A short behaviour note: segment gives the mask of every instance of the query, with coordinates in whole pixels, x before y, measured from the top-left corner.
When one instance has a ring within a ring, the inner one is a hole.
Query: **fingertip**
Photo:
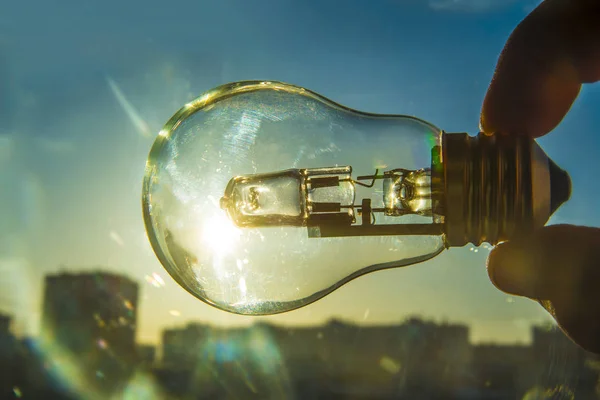
[[[499,244],[490,253],[487,264],[488,274],[493,284],[500,290],[511,294],[523,296],[536,300],[554,317],[558,324],[569,337],[585,349],[596,353],[600,353],[600,269],[597,264],[600,259],[600,229],[596,228],[567,225],[555,225],[543,228],[523,238]]]
[[[485,96],[480,116],[480,129],[487,134],[500,133],[514,135],[522,135],[536,138],[544,135],[556,128],[570,109],[581,89],[581,84],[574,77],[573,68],[567,64],[555,65],[556,71],[547,72],[539,71],[526,73],[525,71],[535,69],[531,67],[519,69],[518,65],[523,65],[532,61],[515,61],[509,64],[499,65],[495,73],[495,78],[490,85]]]
[[[578,37],[574,39],[569,26],[581,20],[580,14],[575,13],[568,2],[551,1],[543,3],[517,26],[506,43],[497,64],[493,78],[485,96],[480,116],[480,129],[487,134],[498,133],[536,137],[542,136],[553,130],[562,120],[578,95],[584,78],[581,69],[590,64],[580,61],[581,56],[572,50],[574,42],[579,43],[582,39]]]
[[[479,131],[484,134],[488,136],[489,136],[493,135],[494,131],[494,130],[490,125],[486,117],[486,112],[485,114],[484,109],[483,107],[480,114],[479,127]]]
[[[496,246],[489,255],[487,262],[487,271],[490,280],[495,287],[504,292],[515,295],[529,297],[535,297],[536,276],[534,271],[535,267],[535,257],[533,252],[528,250],[518,243],[514,242],[505,242]]]
[[[543,228],[523,238],[502,243],[495,247],[488,257],[487,266],[488,275],[492,283],[500,290],[508,293],[536,299],[555,299],[559,296],[566,296],[573,291],[583,290],[586,286],[587,278],[593,278],[595,282],[600,282],[600,268],[592,268],[600,257],[600,229],[567,225],[556,225]]]
[[[502,250],[499,248],[504,245],[501,243],[494,247],[491,251],[487,259],[486,264],[486,268],[489,278],[491,282],[497,289],[502,290],[502,289],[498,284],[496,277],[496,273],[498,269],[501,264],[502,254],[501,256]],[[500,252],[500,256],[498,255]]]

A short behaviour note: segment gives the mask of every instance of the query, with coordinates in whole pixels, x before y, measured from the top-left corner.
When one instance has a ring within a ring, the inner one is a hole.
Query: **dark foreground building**
[[[60,373],[66,371],[78,371],[72,379],[77,391],[83,389],[101,394],[108,394],[117,390],[129,379],[137,358],[135,341],[138,293],[138,284],[123,276],[102,272],[73,274],[63,273],[46,277],[43,302],[42,325],[40,343],[46,358],[46,365]]]

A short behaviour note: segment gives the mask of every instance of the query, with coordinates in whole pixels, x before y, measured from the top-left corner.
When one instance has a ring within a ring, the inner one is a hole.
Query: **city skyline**
[[[94,321],[98,322],[100,327],[105,326],[105,321],[95,312],[100,310],[98,306],[111,314],[119,316],[120,312],[115,313],[116,308],[131,313],[131,318],[125,326],[131,326],[134,342],[138,345],[162,346],[166,332],[189,329],[195,327],[220,331],[238,331],[268,326],[277,329],[288,329],[313,330],[333,325],[350,327],[358,329],[381,328],[395,328],[408,324],[415,323],[433,326],[461,328],[465,330],[468,341],[474,345],[517,345],[527,345],[521,342],[507,343],[483,342],[474,344],[469,335],[469,325],[460,321],[451,321],[446,319],[436,320],[423,315],[406,315],[395,321],[384,323],[364,325],[359,322],[333,317],[323,322],[306,325],[279,324],[264,318],[252,318],[253,323],[248,324],[224,326],[198,320],[185,320],[171,326],[165,326],[160,330],[158,343],[141,343],[135,333],[139,330],[136,321],[137,310],[140,306],[137,293],[139,283],[127,276],[98,268],[90,271],[64,271],[44,276],[44,296],[42,317],[51,318],[47,323],[42,322],[44,329],[53,331],[57,328],[50,321],[57,318],[56,323],[75,323],[74,328],[78,325],[77,321],[86,315],[85,310],[90,307]],[[13,326],[14,316],[9,313],[0,311],[0,331],[18,335]],[[536,331],[560,331],[554,323],[548,322],[530,326],[533,335]],[[106,281],[108,278],[119,286],[107,289],[110,283],[101,284],[102,292],[96,292],[93,281]],[[95,293],[99,293],[102,298],[94,299]],[[125,291],[120,290],[123,284],[127,285]],[[30,336],[21,336],[21,339],[30,339]],[[68,331],[69,326],[59,328]],[[73,302],[74,298],[81,302]],[[71,320],[74,315],[77,320]],[[73,315],[73,310],[77,310]]]
[[[136,323],[136,343],[144,345],[160,346],[165,331],[176,329],[192,325],[201,325],[221,329],[250,329],[256,326],[267,325],[284,329],[305,328],[309,329],[322,327],[335,322],[361,328],[394,327],[415,319],[431,324],[446,325],[459,325],[468,328],[469,342],[475,345],[526,345],[531,344],[531,331],[542,326],[556,326],[552,319],[543,319],[526,327],[529,334],[527,340],[500,341],[488,340],[475,340],[471,337],[472,327],[467,322],[444,317],[437,318],[416,313],[399,316],[396,320],[368,322],[368,314],[362,321],[333,316],[323,320],[301,324],[283,321],[276,317],[246,317],[247,321],[238,324],[225,322],[220,324],[209,320],[197,319],[186,319],[176,310],[171,310],[170,316],[176,317],[171,323],[161,326],[158,330],[155,340],[148,340],[144,335],[140,335],[139,324]],[[97,276],[113,276],[117,279],[123,279],[129,281],[141,289],[145,283],[155,288],[159,288],[165,284],[160,275],[149,276],[143,281],[137,281],[130,276],[97,266],[79,270],[67,269],[63,265],[57,271],[44,276],[45,286],[44,293],[48,296],[48,282],[64,279],[76,279]],[[9,317],[14,325],[10,329],[17,337],[38,337],[43,332],[29,333],[21,332],[14,324],[15,316],[0,307],[0,314]],[[143,296],[139,296],[139,300],[134,300],[134,305],[128,303],[127,307],[134,307],[139,319],[138,309],[144,306]],[[39,325],[43,326],[43,310],[40,314]],[[40,304],[40,311],[47,307],[47,301]]]
[[[599,358],[574,344],[554,325],[530,327],[532,342],[528,344],[475,344],[470,339],[469,326],[461,323],[432,321],[420,316],[410,316],[400,322],[367,326],[334,318],[322,324],[309,326],[292,326],[257,320],[250,326],[216,326],[209,322],[190,322],[162,329],[160,343],[153,346],[139,342],[136,338],[139,302],[138,283],[121,274],[97,270],[93,272],[66,272],[44,276],[43,329],[39,337],[15,338],[10,329],[10,317],[0,313],[0,367],[11,364],[10,372],[0,378],[0,396],[71,399],[137,398],[160,399],[214,398],[220,396],[251,398],[316,398],[320,395],[350,398],[398,398],[454,398],[458,399],[527,398],[546,392],[575,395],[584,399],[596,398],[600,392],[597,386],[600,367]]]

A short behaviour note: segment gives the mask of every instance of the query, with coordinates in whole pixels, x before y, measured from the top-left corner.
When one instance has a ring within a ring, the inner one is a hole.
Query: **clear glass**
[[[434,216],[421,210],[430,203],[426,190],[418,186],[428,175],[434,146],[438,146],[441,133],[435,126],[413,117],[368,114],[346,108],[305,89],[277,82],[237,82],[216,88],[188,104],[172,117],[154,143],[147,164],[143,190],[143,207],[147,233],[155,251],[164,266],[177,282],[198,298],[221,309],[240,314],[271,314],[291,310],[313,302],[357,276],[380,269],[404,266],[429,259],[445,249],[443,235],[415,235],[334,237],[320,238],[308,237],[306,228],[298,226],[238,227],[223,208],[221,200],[231,179],[235,177],[301,168],[351,166],[356,175],[373,175],[376,169],[387,171],[401,169],[420,172],[403,176],[424,199],[419,204],[404,204],[421,212],[399,216],[385,215],[380,223],[433,224]],[[380,185],[370,189],[357,186],[357,200],[369,196],[383,207],[386,196],[380,180]],[[242,190],[237,196],[252,203],[250,192]]]

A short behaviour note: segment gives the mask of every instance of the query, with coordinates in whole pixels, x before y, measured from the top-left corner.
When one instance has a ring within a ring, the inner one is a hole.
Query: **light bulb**
[[[181,108],[161,130],[150,152],[143,187],[143,213],[148,237],[162,265],[182,287],[203,301],[221,309],[239,314],[262,315],[288,311],[312,303],[354,278],[373,271],[418,263],[432,258],[448,247],[497,242],[545,224],[556,208],[570,196],[570,181],[567,174],[556,166],[532,139],[445,133],[429,123],[410,116],[369,114],[346,108],[304,88],[278,82],[249,81],[228,84],[210,91]]]

